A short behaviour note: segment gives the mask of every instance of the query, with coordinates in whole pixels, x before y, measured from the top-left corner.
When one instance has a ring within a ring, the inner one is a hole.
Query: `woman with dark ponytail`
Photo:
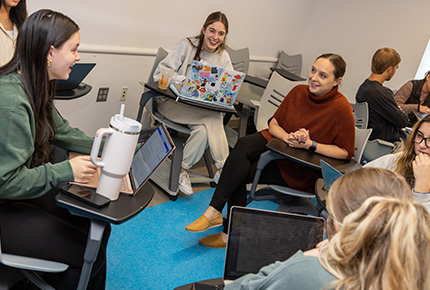
[[[53,274],[46,273],[43,278],[56,289],[76,289],[79,280],[89,228],[89,219],[71,215],[67,210],[56,206],[54,198],[59,192],[58,186],[68,181],[87,182],[95,175],[96,168],[91,162],[88,155],[80,156],[57,163],[52,162],[52,146],[54,145],[66,150],[87,154],[91,151],[93,140],[78,129],[71,127],[67,121],[60,116],[53,103],[56,79],[67,79],[73,66],[80,58],[77,50],[80,42],[79,27],[73,20],[63,14],[49,10],[39,10],[31,15],[24,23],[18,36],[16,49],[12,60],[0,69],[0,137],[0,223],[2,234],[2,247],[4,252],[61,262],[70,266],[65,272]],[[104,289],[106,276],[106,260],[105,253],[111,228],[107,226],[98,255],[91,274],[88,289]]]
[[[216,176],[219,176],[220,172],[229,153],[228,144],[223,125],[223,118],[220,112],[205,110],[182,104],[166,98],[163,98],[157,101],[157,107],[161,114],[173,121],[182,124],[188,125],[191,130],[191,133],[184,148],[183,157],[179,182],[179,188],[183,193],[188,195],[193,193],[187,170],[200,160],[203,155],[206,148],[209,147],[213,159],[218,170]],[[225,15],[218,11],[210,14],[207,18],[198,36],[184,39],[177,43],[165,59],[161,61],[154,74],[154,79],[158,80],[160,76],[160,67],[166,67],[176,71],[172,79],[172,83],[181,83],[185,80],[187,71],[189,66],[193,60],[204,61],[213,65],[227,69],[233,69],[232,63],[228,54],[225,50],[226,37],[228,33],[228,21]]]

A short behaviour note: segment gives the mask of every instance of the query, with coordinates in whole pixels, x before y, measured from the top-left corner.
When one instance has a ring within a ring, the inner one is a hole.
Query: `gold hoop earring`
[[[46,62],[48,67],[50,67],[52,63],[52,59],[48,59],[47,62]]]

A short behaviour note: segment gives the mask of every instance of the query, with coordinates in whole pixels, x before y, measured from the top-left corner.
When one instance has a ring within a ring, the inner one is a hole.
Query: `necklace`
[[[9,22],[10,22],[10,17],[4,18],[0,17],[0,21],[1,19],[3,23],[4,21],[5,24]]]

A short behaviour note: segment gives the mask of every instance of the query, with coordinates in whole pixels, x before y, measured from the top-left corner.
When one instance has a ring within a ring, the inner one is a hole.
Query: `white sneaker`
[[[213,178],[213,181],[217,184],[218,184],[220,177],[221,173],[221,169],[220,169],[218,170],[217,170]]]
[[[187,195],[191,195],[194,193],[193,190],[188,173],[185,171],[182,173],[180,173],[179,180],[179,190],[185,194]]]

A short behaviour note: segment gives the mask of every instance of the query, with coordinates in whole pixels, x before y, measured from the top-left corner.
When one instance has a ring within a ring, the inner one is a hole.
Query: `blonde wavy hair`
[[[425,208],[420,204],[405,200],[389,197],[375,196],[367,199],[357,210],[346,216],[341,224],[341,230],[332,237],[327,248],[323,249],[321,262],[324,267],[338,279],[328,285],[325,289],[364,290],[387,290],[430,289],[430,264],[427,259],[430,255],[430,218]]]
[[[412,131],[407,139],[406,144],[404,147],[398,149],[397,151],[404,151],[400,155],[396,161],[396,167],[395,171],[404,177],[412,189],[414,187],[415,179],[413,171],[412,163],[415,159],[416,155],[415,150],[415,143],[414,141],[419,129],[423,123],[430,123],[430,115],[427,115],[416,123],[413,127]]]
[[[341,177],[331,186],[327,199],[327,208],[330,215],[327,221],[327,237],[330,239],[336,232],[335,226],[333,220],[342,223],[344,218],[349,214],[359,208],[366,199],[372,196],[384,196],[395,197],[404,200],[412,201],[412,194],[409,187],[402,176],[386,169],[368,167],[355,170]]]

